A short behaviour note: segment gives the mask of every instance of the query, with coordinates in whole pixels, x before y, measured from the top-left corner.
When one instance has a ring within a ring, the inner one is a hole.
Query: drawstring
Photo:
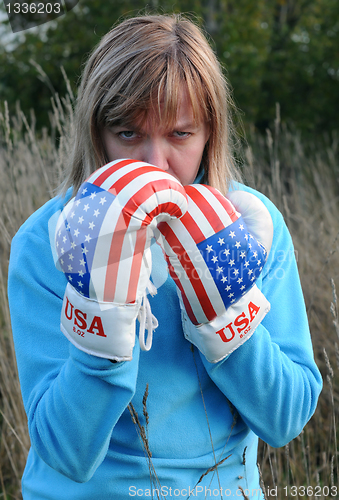
[[[144,294],[138,316],[138,319],[140,323],[139,334],[139,341],[141,349],[145,351],[149,351],[152,345],[153,331],[158,326],[158,322],[156,318],[152,313],[151,308],[149,301],[147,297],[147,291],[153,296],[157,293],[157,289],[151,281],[149,281]],[[148,332],[146,343],[145,342],[145,332],[146,328]]]

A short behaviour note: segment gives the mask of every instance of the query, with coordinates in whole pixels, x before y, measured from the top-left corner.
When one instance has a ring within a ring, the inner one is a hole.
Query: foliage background
[[[110,3],[99,0],[80,0],[76,7],[65,15],[35,30],[20,33],[12,43],[0,42],[0,100],[8,100],[10,110],[14,109],[16,101],[20,100],[23,111],[27,114],[33,105],[37,116],[38,127],[48,124],[48,113],[51,95],[65,93],[65,82],[60,71],[63,66],[75,92],[83,63],[89,52],[105,32],[122,17],[135,15],[142,11],[179,12],[191,13],[206,30],[212,38],[215,50],[225,67],[225,71],[232,85],[236,102],[242,111],[244,124],[252,123],[263,132],[275,119],[275,104],[280,103],[282,120],[291,121],[305,133],[320,133],[338,128],[339,91],[339,2],[335,0],[178,0],[174,3],[170,0],[143,2],[139,0],[116,0]],[[43,79],[36,67],[37,62],[49,78]]]

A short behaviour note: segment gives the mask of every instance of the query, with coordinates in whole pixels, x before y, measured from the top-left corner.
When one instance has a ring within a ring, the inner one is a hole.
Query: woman
[[[259,193],[237,182],[239,177],[232,159],[231,100],[219,65],[205,38],[195,25],[181,16],[143,16],[124,21],[106,35],[92,53],[85,68],[77,100],[74,139],[69,168],[60,195],[49,202],[28,219],[13,240],[9,277],[9,297],[19,374],[32,444],[22,482],[24,499],[126,499],[132,496],[177,497],[241,496],[262,497],[256,463],[258,436],[272,446],[282,446],[298,435],[314,412],[322,384],[314,359],[304,303],[291,239],[281,215],[269,200]],[[205,182],[229,196],[231,191],[249,192],[265,205],[273,222],[273,239],[269,255],[256,285],[270,305],[270,312],[263,317],[251,337],[229,354],[211,360],[194,341],[186,341],[175,281],[168,274],[166,261],[159,245],[151,245],[152,261],[151,279],[158,293],[149,299],[153,314],[158,321],[151,350],[141,352],[137,334],[133,339],[131,355],[124,358],[102,352],[95,354],[60,333],[60,315],[68,277],[55,267],[52,239],[60,212],[86,179],[105,164],[120,158],[129,158],[154,165],[187,191],[187,185]]]

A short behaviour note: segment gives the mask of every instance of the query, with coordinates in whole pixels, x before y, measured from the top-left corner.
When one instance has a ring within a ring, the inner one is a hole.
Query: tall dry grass
[[[316,412],[299,437],[282,449],[274,449],[260,442],[258,461],[268,490],[277,486],[277,497],[267,495],[267,498],[339,498],[338,451],[337,439],[339,399],[339,314],[336,286],[339,281],[339,138],[337,134],[303,142],[298,131],[280,122],[278,106],[274,130],[267,130],[266,138],[250,130],[248,140],[249,144],[245,152],[246,159],[245,174],[251,184],[270,198],[282,212],[293,238],[307,309],[316,361],[323,375],[324,385]],[[298,487],[291,490],[292,485]]]
[[[58,184],[63,162],[63,156],[68,147],[69,129],[72,124],[71,96],[61,99],[57,95],[52,99],[50,117],[51,127],[50,131],[44,130],[40,133],[36,134],[34,111],[28,119],[17,105],[16,116],[9,116],[7,104],[3,102],[0,108],[0,325],[1,329],[0,342],[0,420],[1,424],[0,447],[0,498],[21,499],[20,488],[21,477],[29,447],[29,439],[26,422],[26,418],[22,403],[11,333],[10,318],[7,297],[7,273],[11,240],[18,229],[27,218],[31,214],[52,196]]]
[[[339,308],[335,285],[339,283],[339,229],[338,216],[339,190],[338,136],[318,138],[312,142],[303,142],[297,130],[280,123],[278,107],[275,127],[262,137],[251,128],[248,133],[248,142],[244,147],[244,175],[247,182],[267,195],[282,210],[293,237],[309,317],[316,360],[324,376],[324,388],[315,414],[300,436],[283,448],[274,449],[261,442],[258,457],[266,498],[308,498],[323,499],[328,498],[326,487],[337,486],[339,495],[338,455],[339,345]],[[7,271],[11,239],[26,218],[53,195],[63,168],[63,158],[68,146],[72,116],[71,98],[53,97],[50,116],[51,129],[36,133],[34,115],[25,118],[18,105],[16,116],[9,116],[6,104],[2,104],[0,115],[0,322],[1,326],[0,349],[0,417],[1,425],[0,448],[0,498],[20,499],[20,479],[29,446],[25,415],[22,404],[11,335],[10,320],[6,293]],[[303,494],[302,486],[307,487],[309,495]],[[298,489],[284,489],[293,486]]]

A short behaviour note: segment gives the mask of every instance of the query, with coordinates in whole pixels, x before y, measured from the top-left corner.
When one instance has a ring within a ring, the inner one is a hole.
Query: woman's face
[[[209,128],[205,122],[198,123],[194,122],[192,106],[185,92],[183,92],[179,103],[175,126],[170,130],[163,127],[160,121],[153,116],[149,116],[145,123],[140,128],[137,123],[127,126],[121,125],[103,129],[102,138],[105,150],[109,161],[125,158],[129,158],[149,163],[162,169],[175,177],[184,185],[193,183],[199,169],[205,145],[209,137]]]

